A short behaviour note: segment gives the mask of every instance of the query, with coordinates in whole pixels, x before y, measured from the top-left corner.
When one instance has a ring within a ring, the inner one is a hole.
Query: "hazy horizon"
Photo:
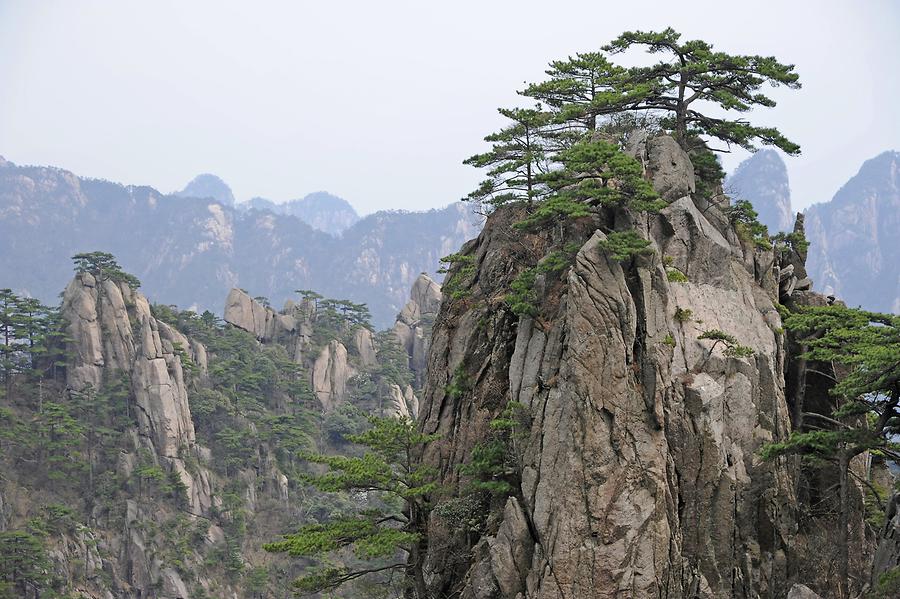
[[[722,11],[720,4],[705,1],[671,6],[651,1],[638,11],[581,2],[544,3],[456,3],[451,10],[402,1],[386,7],[362,3],[339,7],[261,2],[249,7],[232,3],[30,2],[0,0],[0,101],[0,155],[17,164],[54,165],[81,175],[176,192],[201,172],[221,176],[241,202],[257,196],[281,202],[323,189],[348,201],[361,215],[384,209],[421,210],[446,206],[475,188],[481,174],[460,162],[485,147],[481,139],[502,124],[495,108],[520,103],[515,91],[526,81],[538,81],[547,62],[575,52],[594,50],[624,30],[674,27],[688,38],[701,38],[728,52],[772,55],[797,67],[803,90],[774,89],[778,108],[750,113],[751,121],[775,125],[804,148],[801,157],[786,158],[795,209],[828,200],[869,158],[900,147],[900,119],[892,117],[899,92],[900,6],[887,0],[851,5],[834,2],[763,3],[741,11]],[[730,172],[748,153],[740,150],[722,157]]]

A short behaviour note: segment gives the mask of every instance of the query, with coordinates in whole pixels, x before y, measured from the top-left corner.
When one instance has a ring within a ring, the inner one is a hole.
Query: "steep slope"
[[[305,563],[262,551],[262,545],[301,525],[346,508],[340,500],[305,487],[309,466],[296,456],[302,449],[341,454],[353,451],[344,436],[363,429],[366,415],[414,416],[419,408],[406,358],[390,331],[374,334],[362,311],[350,320],[341,303],[323,298],[289,303],[278,312],[236,289],[229,294],[225,325],[213,317],[151,304],[127,283],[80,271],[65,289],[60,311],[61,330],[54,337],[65,340],[64,364],[49,363],[14,337],[15,362],[24,366],[12,379],[5,366],[0,375],[0,595],[37,599],[59,591],[106,599],[183,599],[190,597],[270,598],[291,596],[290,583]],[[7,587],[10,542],[29,542],[15,550],[41,566],[27,582],[18,577]],[[362,581],[337,597],[372,596]],[[366,505],[366,497],[356,497],[354,505]]]
[[[660,214],[639,217],[613,210],[527,235],[510,227],[526,215],[522,207],[501,207],[490,218],[478,239],[465,245],[445,284],[465,290],[445,299],[436,318],[420,420],[424,431],[442,436],[426,447],[424,460],[438,470],[449,492],[440,499],[428,523],[426,576],[434,597],[561,599],[621,597],[783,597],[797,577],[819,578],[821,573],[805,569],[798,471],[787,461],[764,463],[757,454],[763,444],[785,438],[792,426],[785,390],[785,341],[776,302],[809,301],[808,282],[799,282],[802,255],[776,261],[774,253],[740,240],[717,205],[687,196],[673,200]],[[654,252],[618,262],[604,248],[607,232],[631,226],[650,242]],[[661,161],[651,179],[670,189],[694,189],[690,161]],[[491,494],[471,491],[479,476]],[[539,261],[553,251],[553,266],[541,269]],[[649,155],[664,141],[648,139]],[[569,254],[565,267],[558,267],[560,252]],[[515,305],[504,301],[516,293]]]
[[[725,188],[732,198],[749,200],[759,215],[759,221],[766,226],[772,234],[780,232],[789,232],[793,224],[793,212],[791,206],[790,190],[787,169],[780,155],[773,149],[763,149],[741,163],[735,171],[726,179]]]
[[[865,162],[857,174],[838,191],[830,202],[813,205],[806,212],[807,234],[810,242],[809,259],[809,271],[819,290],[835,295],[850,305],[878,311],[900,312],[900,246],[896,234],[900,227],[900,153],[891,150]]]
[[[442,297],[440,286],[423,272],[416,280],[410,293],[410,299],[399,314],[392,330],[401,346],[407,353],[409,360],[409,367],[415,376],[416,386],[420,387],[425,381],[427,362],[433,323],[441,304]]]
[[[115,254],[126,269],[140,277],[146,292],[179,305],[221,313],[228,289],[237,286],[253,289],[279,305],[299,288],[313,288],[331,297],[342,297],[369,304],[376,326],[388,327],[406,302],[408,291],[421,271],[436,275],[440,259],[477,233],[481,219],[459,204],[424,213],[375,213],[356,223],[340,239],[316,230],[294,216],[258,211],[241,212],[216,201],[163,195],[148,187],[124,186],[101,180],[81,179],[64,170],[42,167],[19,167],[5,162],[0,168],[0,275],[3,284],[51,303],[69,278],[67,260],[76,253],[101,250]]]

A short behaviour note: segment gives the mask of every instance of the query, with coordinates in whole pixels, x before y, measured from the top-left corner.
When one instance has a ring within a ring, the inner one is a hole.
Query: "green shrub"
[[[688,282],[687,276],[681,271],[675,268],[667,268],[666,270],[667,280],[670,282],[681,283]]]
[[[895,567],[879,575],[876,585],[868,595],[866,595],[867,599],[886,599],[900,597],[900,567]]]
[[[634,230],[629,231],[613,232],[609,234],[606,239],[599,242],[599,247],[610,253],[616,261],[624,261],[630,259],[635,256],[639,255],[652,253],[654,251],[650,248],[651,242],[643,238]]]
[[[537,298],[537,294],[534,288],[537,273],[537,269],[533,268],[529,268],[522,271],[510,284],[510,292],[505,296],[505,300],[511,311],[520,317],[525,316],[534,316],[538,313]]]
[[[689,309],[684,309],[680,307],[677,307],[674,314],[674,318],[677,322],[681,323],[690,322],[692,315],[692,311]]]
[[[767,250],[773,248],[770,240],[767,227],[758,221],[758,214],[754,209],[751,203],[746,200],[737,200],[734,204],[726,208],[725,212],[739,237],[745,241],[754,243],[756,247]]]
[[[440,259],[441,264],[445,264],[437,272],[448,275],[444,281],[442,287],[443,294],[453,300],[458,300],[469,296],[470,292],[468,288],[476,271],[475,258],[474,256],[455,253]],[[457,265],[458,267],[455,272],[451,272]]]
[[[722,343],[726,347],[724,354],[729,357],[748,357],[752,356],[756,353],[751,347],[740,345],[734,336],[718,329],[712,329],[704,332],[697,338],[703,340],[711,340],[714,342],[709,351],[710,355],[717,344]]]

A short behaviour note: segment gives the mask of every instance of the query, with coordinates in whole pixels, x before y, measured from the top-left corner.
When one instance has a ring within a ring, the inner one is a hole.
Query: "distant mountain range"
[[[360,219],[347,202],[323,192],[273,207],[258,201],[248,206],[234,205],[232,192],[217,176],[200,175],[178,194],[164,194],[150,187],[123,185],[103,180],[81,178],[68,171],[51,167],[17,166],[0,158],[0,287],[7,286],[55,305],[57,293],[72,276],[68,258],[76,253],[97,250],[113,252],[124,269],[142,280],[144,292],[154,301],[222,313],[228,290],[237,286],[268,297],[275,306],[296,297],[295,289],[312,289],[327,296],[369,303],[375,325],[382,328],[389,326],[408,299],[409,289],[423,271],[438,279],[439,258],[453,252],[480,231],[482,218],[461,202],[426,212],[378,212]]]
[[[291,200],[283,203],[277,203],[264,198],[256,197],[246,202],[239,203],[235,206],[241,210],[255,210],[268,211],[275,214],[296,216],[314,228],[336,236],[341,234],[361,219],[355,210],[346,200],[324,191],[320,191],[308,195],[300,199]]]
[[[869,310],[900,313],[900,190],[900,152],[887,151],[865,162],[857,174],[842,187],[829,202],[815,204],[806,209],[805,227],[810,246],[807,268],[816,290],[834,295],[851,306],[860,306]],[[732,198],[749,199],[759,213],[760,221],[773,232],[790,230],[794,224],[787,171],[779,153],[765,149],[744,161],[726,181],[726,190]]]
[[[165,195],[154,189],[83,178],[53,167],[18,166],[0,159],[0,284],[52,303],[71,275],[67,258],[79,252],[102,250],[115,254],[125,269],[142,279],[145,293],[157,301],[221,313],[229,288],[241,287],[266,296],[275,306],[294,296],[297,289],[313,289],[328,296],[369,303],[377,327],[389,326],[406,301],[409,289],[421,271],[438,278],[439,260],[479,233],[482,219],[461,202],[426,212],[380,212],[361,218],[347,201],[323,191],[281,204],[260,197],[236,204],[230,188],[218,177],[206,173],[195,178],[180,192]],[[866,162],[830,201],[806,209],[806,229],[810,244],[808,269],[817,290],[832,293],[853,306],[900,313],[900,152],[886,152]],[[788,173],[779,154],[765,149],[742,163],[724,184],[731,197],[750,200],[771,232],[791,230],[793,223]]]

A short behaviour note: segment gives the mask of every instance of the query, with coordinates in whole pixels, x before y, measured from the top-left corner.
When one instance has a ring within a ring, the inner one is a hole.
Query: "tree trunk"
[[[839,577],[839,598],[845,599],[849,597],[849,533],[848,529],[849,519],[849,472],[850,453],[845,450],[839,454],[839,482],[840,500],[839,533],[838,573]]]
[[[429,599],[427,586],[424,579],[423,564],[425,551],[424,551],[424,534],[421,538],[413,543],[410,552],[409,560],[407,568],[407,576],[412,579],[414,585],[412,598],[417,599]],[[411,530],[415,532],[425,531],[425,526],[419,506],[415,500],[409,502],[409,521]]]

